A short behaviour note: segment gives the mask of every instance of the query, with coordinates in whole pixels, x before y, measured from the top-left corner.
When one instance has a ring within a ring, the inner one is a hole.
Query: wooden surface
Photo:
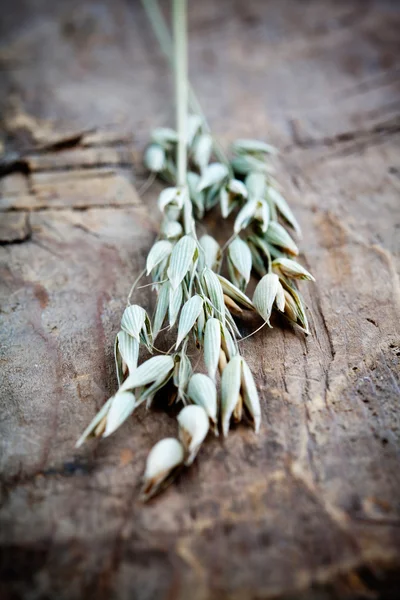
[[[398,598],[400,561],[399,390],[399,204],[400,170],[399,154],[398,3],[387,1],[213,1],[190,2],[190,76],[213,128],[225,145],[237,137],[252,136],[270,141],[282,149],[278,175],[303,228],[302,262],[317,277],[317,285],[301,286],[310,310],[312,334],[308,339],[281,324],[244,342],[243,352],[255,374],[262,395],[263,426],[258,438],[247,427],[236,428],[226,441],[208,439],[194,465],[168,491],[145,507],[137,501],[141,475],[149,448],[163,436],[176,434],[176,421],[165,413],[139,411],[114,437],[74,451],[76,438],[116,386],[112,349],[128,289],[142,267],[157,230],[156,185],[140,199],[137,191],[145,179],[140,156],[152,127],[173,124],[169,73],[139,4],[127,1],[60,2],[2,1],[1,63],[3,132],[0,235],[2,348],[1,426],[0,598],[23,599],[216,600]],[[137,298],[147,307],[152,306],[151,294],[144,290]]]

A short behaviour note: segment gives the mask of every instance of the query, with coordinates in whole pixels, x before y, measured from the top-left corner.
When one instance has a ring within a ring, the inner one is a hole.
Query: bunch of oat
[[[164,389],[167,403],[166,385],[173,388],[172,400],[183,406],[178,416],[179,439],[169,438],[160,441],[149,454],[144,476],[143,497],[148,499],[169,483],[180,469],[192,463],[210,429],[217,435],[220,429],[226,437],[232,422],[238,423],[245,417],[258,433],[261,419],[260,402],[253,376],[238,347],[240,333],[234,317],[241,317],[245,311],[257,312],[268,326],[272,311],[277,310],[308,333],[305,308],[296,284],[299,279],[314,279],[294,258],[298,253],[296,244],[279,219],[299,233],[299,227],[273,176],[268,158],[276,150],[265,143],[251,140],[237,140],[232,147],[233,158],[229,161],[218,151],[204,118],[198,114],[187,115],[186,4],[184,0],[174,0],[175,75],[177,95],[177,130],[163,128],[155,130],[145,154],[145,163],[150,170],[171,184],[159,196],[158,205],[163,217],[160,233],[147,258],[145,275],[150,276],[158,298],[152,319],[142,307],[130,303],[131,291],[115,344],[115,355],[119,388],[98,413],[78,441],[79,446],[89,437],[110,436],[144,401],[149,408],[155,395]],[[212,236],[205,235],[197,239],[195,222],[218,203],[223,219],[235,212],[232,236],[222,248]],[[140,346],[152,353],[157,352],[153,344],[166,322],[169,329],[177,328],[175,344],[167,354],[152,357],[138,366]],[[187,349],[191,338],[202,351],[206,373],[194,373]],[[251,300],[245,293],[252,271],[261,278]],[[223,277],[220,272],[225,259],[230,278]],[[212,160],[217,155],[221,161]]]

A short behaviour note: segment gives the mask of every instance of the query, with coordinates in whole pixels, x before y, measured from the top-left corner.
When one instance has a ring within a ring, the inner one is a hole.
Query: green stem
[[[173,18],[175,81],[176,107],[176,123],[178,139],[177,150],[177,185],[182,188],[186,186],[187,162],[187,145],[186,141],[187,135],[188,90],[188,80],[187,73],[188,69],[187,62],[187,8],[186,4],[187,0],[173,0]]]
[[[142,0],[142,4],[150,22],[161,49],[173,69],[175,68],[172,49],[172,41],[169,31],[162,13],[160,10],[157,0]],[[189,102],[192,110],[201,117],[206,131],[211,134],[211,130],[196,95],[188,81]],[[220,161],[228,167],[231,177],[233,177],[233,172],[228,159],[218,141],[213,136],[213,146],[215,154]]]
[[[135,280],[130,290],[127,300],[127,306],[130,306],[131,304],[131,298],[134,291],[137,286],[137,285],[140,280],[146,273],[146,269],[142,270],[144,271],[141,271],[137,278]]]
[[[170,64],[173,69],[172,48],[172,43],[168,29],[163,16],[161,12],[157,0],[142,0],[142,5],[152,26],[155,35],[162,51],[170,63]]]

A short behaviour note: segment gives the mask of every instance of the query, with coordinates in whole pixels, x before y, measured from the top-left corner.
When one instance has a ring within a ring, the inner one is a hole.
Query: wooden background
[[[317,285],[302,286],[310,314],[312,334],[308,339],[281,324],[245,342],[242,350],[256,376],[262,397],[263,425],[259,436],[239,426],[226,441],[209,439],[195,464],[163,495],[144,507],[138,500],[140,478],[149,448],[163,436],[176,434],[176,421],[162,412],[139,411],[115,436],[75,451],[76,438],[116,386],[112,347],[130,284],[141,269],[157,231],[158,215],[154,208],[158,184],[139,199],[138,191],[145,178],[140,155],[153,126],[173,124],[170,74],[139,3],[126,0],[100,1],[2,0],[1,5],[1,112],[3,117],[0,237],[2,350],[1,415],[0,598],[5,599],[229,600],[366,598],[395,599],[400,588],[399,361],[399,186],[399,3],[387,1],[204,0],[190,3],[190,76],[212,126],[224,145],[238,137],[250,136],[267,140],[280,147],[279,178],[304,230],[301,261],[317,277]],[[145,289],[137,298],[148,308],[153,304]]]

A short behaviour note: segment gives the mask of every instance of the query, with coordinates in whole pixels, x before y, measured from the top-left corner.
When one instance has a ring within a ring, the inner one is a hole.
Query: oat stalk
[[[167,25],[161,11],[157,0],[142,0],[142,5],[145,11],[161,49],[170,64],[171,68],[174,69],[175,65],[173,54],[173,42]],[[210,128],[206,118],[202,110],[201,105],[193,89],[187,80],[190,107],[194,114],[198,115],[202,120],[206,131],[210,134]],[[213,148],[216,155],[221,162],[230,168],[230,164],[222,148],[215,137],[213,137]]]
[[[237,140],[232,147],[233,157],[229,162],[213,141],[205,120],[199,113],[188,116],[186,0],[173,0],[174,53],[167,51],[174,66],[177,129],[159,128],[152,132],[152,141],[145,153],[145,162],[151,172],[170,183],[159,195],[158,205],[163,217],[160,233],[148,255],[145,269],[133,283],[115,342],[115,358],[119,389],[104,405],[77,441],[78,446],[91,437],[106,437],[114,433],[143,402],[149,409],[156,394],[161,394],[167,408],[172,402],[184,406],[178,415],[179,439],[167,438],[158,442],[149,454],[144,476],[143,499],[147,500],[170,483],[180,470],[192,464],[209,431],[226,436],[232,424],[247,419],[258,433],[261,422],[261,406],[254,378],[238,347],[241,336],[236,320],[248,313],[258,314],[264,323],[254,333],[270,323],[272,311],[278,311],[308,334],[308,327],[305,307],[295,283],[300,279],[313,280],[312,275],[292,258],[298,254],[297,245],[280,221],[299,231],[297,222],[271,173],[272,167],[269,158],[276,151],[269,144],[252,140]],[[222,248],[209,234],[197,239],[195,216],[197,220],[219,203],[223,219],[236,212],[231,236]],[[152,319],[142,307],[129,302],[143,274],[150,277],[158,299]],[[169,351],[161,354],[155,347],[155,340],[168,321],[168,329],[176,329],[176,339]],[[188,350],[192,338],[201,353],[206,373],[194,373]],[[251,300],[245,293],[252,273],[261,277]],[[143,2],[148,14],[160,14],[156,1]],[[138,365],[141,347],[156,355]],[[169,33],[161,27],[158,38],[168,45]],[[220,274],[224,260],[228,273],[227,278]],[[214,153],[221,161],[213,162]]]
[[[186,137],[187,125],[188,99],[188,77],[187,54],[187,14],[186,0],[173,0],[173,13],[174,49],[174,61],[175,67],[174,71],[176,103],[176,119],[178,139],[177,148],[177,185],[182,189],[186,187],[187,155]]]

